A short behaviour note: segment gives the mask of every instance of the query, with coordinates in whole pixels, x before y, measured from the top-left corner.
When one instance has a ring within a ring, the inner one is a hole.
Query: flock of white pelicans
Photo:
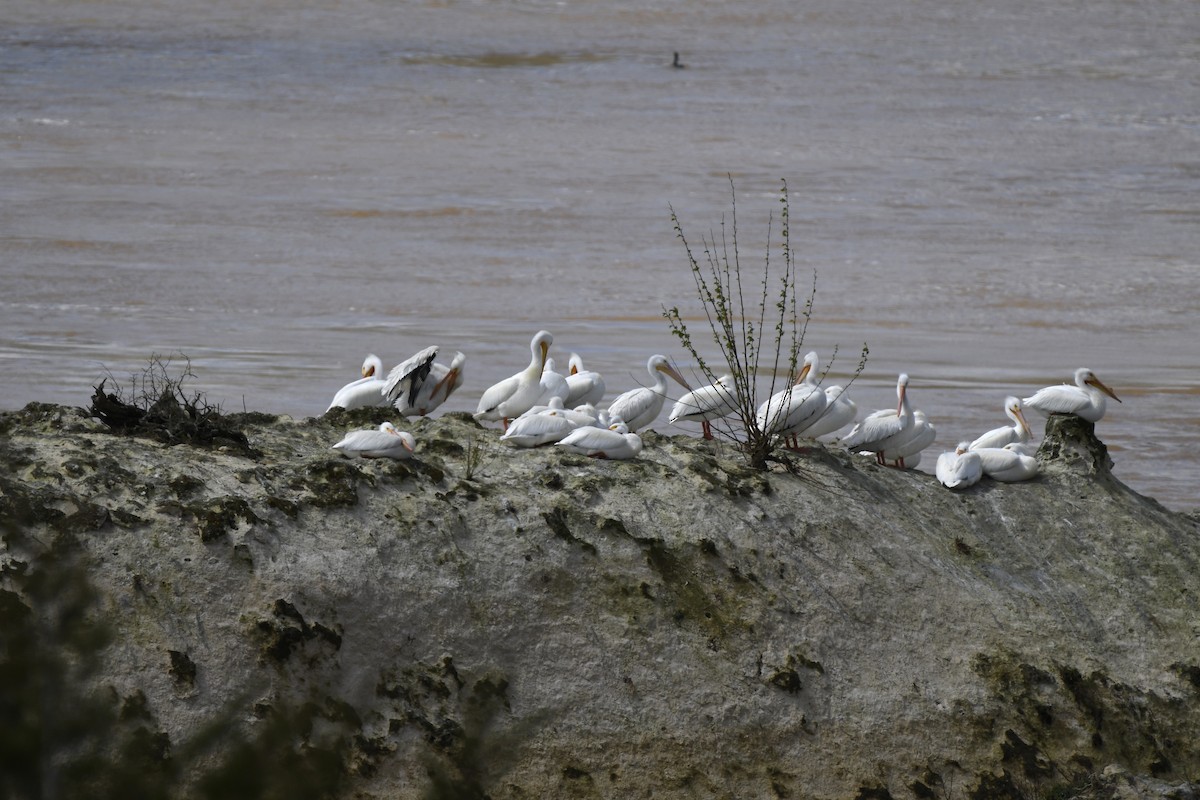
[[[667,398],[668,376],[686,390],[669,413],[669,423],[700,422],[704,438],[712,439],[711,422],[738,414],[736,390],[732,374],[693,391],[664,355],[653,355],[646,363],[652,386],[635,388],[618,396],[605,408],[598,407],[607,389],[600,374],[585,369],[578,355],[571,354],[569,374],[558,374],[548,352],[554,338],[548,331],[539,331],[530,342],[531,358],[527,368],[489,388],[482,394],[474,417],[480,422],[499,421],[504,429],[500,440],[519,448],[552,445],[592,457],[615,459],[635,458],[643,447],[637,431],[658,419]],[[800,440],[834,435],[852,424],[853,428],[836,442],[851,452],[873,455],[878,464],[914,468],[937,434],[924,411],[911,409],[907,393],[908,375],[900,374],[897,384],[897,406],[876,411],[858,421],[857,408],[842,386],[820,387],[817,353],[807,353],[794,383],[771,397],[756,410],[757,428],[790,449],[800,449]],[[1086,367],[1076,370],[1074,383],[1047,387],[1026,398],[1007,397],[1003,409],[1013,424],[996,428],[939,455],[935,475],[948,488],[964,488],[986,476],[1005,483],[1033,478],[1039,470],[1025,408],[1045,414],[1072,414],[1096,423],[1105,413],[1106,397],[1121,400]],[[362,377],[339,390],[328,408],[392,407],[402,416],[425,416],[441,405],[462,385],[465,356],[459,351],[448,365],[436,362],[438,347],[428,347],[392,369],[384,378],[381,359],[371,354],[363,364]],[[413,455],[415,438],[386,421],[376,429],[353,431],[332,447],[351,457],[406,459]]]

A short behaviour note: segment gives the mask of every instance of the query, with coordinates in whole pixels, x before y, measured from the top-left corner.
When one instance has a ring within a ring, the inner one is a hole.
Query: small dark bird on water
[[[680,61],[680,56],[679,52],[674,52],[672,66],[678,69],[686,68],[686,65]]]

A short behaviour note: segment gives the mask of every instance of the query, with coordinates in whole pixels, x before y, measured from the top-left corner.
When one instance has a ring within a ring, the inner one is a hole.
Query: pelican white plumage
[[[1093,423],[1099,421],[1104,415],[1106,408],[1105,395],[1117,401],[1122,402],[1115,392],[1098,379],[1090,369],[1082,367],[1075,371],[1075,386],[1065,384],[1047,387],[1039,390],[1033,395],[1023,400],[1024,405],[1046,415],[1055,413],[1075,415]]]
[[[778,434],[785,438],[793,449],[797,448],[797,436],[818,419],[825,410],[827,399],[825,394],[816,383],[818,356],[814,350],[806,354],[795,384],[774,395],[757,409],[756,420],[759,429],[769,435]]]
[[[452,393],[462,385],[465,355],[457,351],[449,366],[434,362],[438,349],[435,345],[417,353],[391,370],[382,391],[386,399],[404,416],[427,415],[447,400]]]
[[[936,440],[936,428],[928,419],[924,411],[917,410],[913,412],[913,423],[908,429],[885,440],[884,447],[879,453],[884,462],[891,462],[900,469],[916,467],[920,460],[920,454]]]
[[[391,422],[384,422],[376,429],[357,430],[349,433],[340,441],[332,446],[348,457],[375,458],[387,458],[402,460],[410,458],[415,446],[415,439],[410,433],[397,430]]]
[[[348,410],[356,408],[385,406],[387,403],[380,393],[385,381],[382,377],[383,367],[381,359],[373,354],[368,354],[361,367],[361,378],[343,386],[335,395],[326,412],[338,406]]]
[[[713,439],[710,421],[734,414],[738,410],[735,384],[733,375],[727,374],[717,379],[715,383],[692,390],[681,397],[674,405],[669,415],[669,423],[673,425],[683,421],[700,421],[702,428],[703,439]]]
[[[632,459],[641,452],[643,444],[639,435],[630,431],[626,422],[618,421],[606,428],[592,427],[580,427],[555,444],[570,451],[592,457],[616,460]]]
[[[570,388],[565,376],[557,372],[554,359],[548,357],[545,362],[539,382],[541,393],[538,400],[538,404],[548,404],[551,398],[559,398],[564,401],[564,405],[570,405],[566,402],[570,394]]]
[[[530,344],[531,358],[529,366],[524,370],[490,387],[483,393],[474,416],[476,420],[485,421],[502,420],[503,427],[507,428],[508,421],[520,415],[537,403],[542,391],[540,383],[541,376],[553,337],[548,331],[542,330],[533,337]]]
[[[854,452],[866,451],[875,453],[878,463],[883,464],[882,451],[892,445],[891,437],[905,433],[913,424],[913,415],[907,397],[908,374],[900,374],[897,383],[898,406],[894,409],[883,409],[872,413],[857,424],[846,437],[841,440],[841,445]]]
[[[1021,400],[1014,396],[1010,396],[1005,399],[1004,409],[1006,414],[1013,422],[1013,426],[1004,426],[993,429],[983,434],[970,443],[969,448],[973,450],[986,447],[1000,448],[1010,443],[1024,443],[1029,440],[1031,432],[1027,422],[1024,417]]]
[[[641,387],[627,391],[614,399],[607,409],[611,417],[619,416],[628,427],[630,432],[634,432],[651,423],[659,416],[666,398],[667,382],[668,375],[689,392],[691,388],[684,379],[669,363],[664,355],[657,354],[650,357],[647,363],[647,370],[651,379],[655,384],[651,387]]]
[[[1003,482],[1015,482],[1030,479],[1039,473],[1040,465],[1036,458],[1025,453],[1023,444],[1011,443],[1001,448],[980,448],[973,451],[979,455],[983,472],[994,479]]]
[[[951,489],[968,487],[978,482],[983,474],[982,464],[979,454],[970,449],[970,443],[966,441],[961,441],[954,451],[943,452],[938,458],[935,469],[935,474],[940,483]]]
[[[857,407],[846,391],[844,386],[837,385],[824,388],[826,399],[825,409],[819,418],[802,432],[803,438],[815,439],[821,436],[833,433],[854,422],[857,415]]]
[[[601,375],[597,372],[585,369],[581,357],[575,353],[571,353],[569,359],[569,373],[566,378],[570,391],[566,400],[567,407],[574,408],[583,404],[589,404],[594,406],[600,403],[606,391],[606,385]]]
[[[500,440],[517,447],[528,448],[558,442],[579,427],[578,423],[566,415],[566,411],[562,406],[561,398],[555,397],[551,405],[539,411],[532,409],[511,422]]]

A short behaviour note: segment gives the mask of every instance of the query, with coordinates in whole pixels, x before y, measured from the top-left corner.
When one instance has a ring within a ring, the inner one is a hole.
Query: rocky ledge
[[[1053,419],[1039,454],[1044,474],[1018,485],[985,481],[957,494],[925,474],[891,469],[820,446],[764,473],[747,469],[732,444],[650,433],[638,460],[606,463],[546,449],[516,452],[462,414],[413,421],[417,457],[407,462],[345,460],[328,448],[348,430],[378,424],[377,412],[342,413],[301,421],[250,413],[225,418],[245,435],[195,446],[115,433],[80,409],[35,404],[0,416],[0,631],[6,722],[0,783],[6,796],[92,796],[212,797],[771,798],[1196,797],[1200,787],[1200,533],[1197,517],[1170,511],[1121,485],[1089,423]]]

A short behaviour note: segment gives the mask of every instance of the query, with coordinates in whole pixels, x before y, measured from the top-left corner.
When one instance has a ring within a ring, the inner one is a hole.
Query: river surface
[[[672,224],[673,209],[698,256],[704,236],[730,236],[735,195],[740,264],[754,304],[767,252],[778,270],[781,180],[790,192],[790,235],[802,298],[817,279],[804,348],[838,356],[827,379],[845,381],[866,342],[870,361],[851,391],[862,412],[894,405],[896,373],[910,374],[910,396],[939,429],[922,469],[944,448],[1004,423],[1003,397],[1070,380],[1075,367],[1089,366],[1121,396],[1097,427],[1124,482],[1177,510],[1200,506],[1200,4],[1165,0],[964,3],[936,0],[878,3],[838,0],[552,2],[325,0],[242,2],[7,0],[0,32],[0,409],[37,401],[84,405],[105,375],[124,382],[154,355],[186,354],[194,374],[188,385],[225,409],[316,416],[371,351],[391,365],[429,344],[467,353],[466,384],[444,409],[472,411],[483,389],[527,364],[531,335],[549,328],[560,368],[572,350],[605,376],[611,397],[646,380],[645,359],[659,351],[692,368],[661,316],[665,304],[691,314],[695,341],[712,358],[685,253]]]

